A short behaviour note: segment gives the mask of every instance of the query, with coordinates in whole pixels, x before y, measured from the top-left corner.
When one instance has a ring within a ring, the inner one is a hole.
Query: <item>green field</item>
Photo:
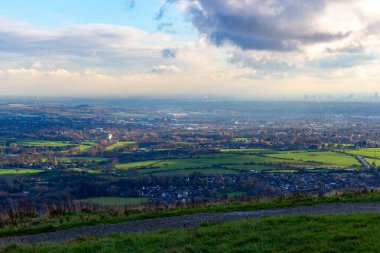
[[[296,161],[320,163],[326,166],[337,167],[342,167],[361,166],[358,160],[351,156],[331,151],[317,151],[313,152],[305,151],[284,151],[277,154],[268,154],[267,156],[275,158],[287,159]]]
[[[240,172],[236,170],[226,169],[180,169],[178,170],[166,170],[168,171],[163,170],[159,171],[153,170],[142,170],[141,172],[145,174],[148,174],[153,173],[156,175],[189,175],[194,173],[213,174],[237,174]]]
[[[137,142],[129,141],[121,141],[116,143],[115,143],[111,145],[106,148],[106,151],[111,151],[122,148],[126,146],[135,144]]]
[[[92,147],[96,144],[95,142],[87,141],[83,142],[78,146],[78,147],[81,152],[82,152],[86,151]]]
[[[17,143],[15,143],[19,146],[34,147],[62,147],[72,146],[76,145],[72,143],[67,141],[57,141],[39,140],[20,140],[22,141],[17,141]]]
[[[0,169],[0,175],[16,175],[21,174],[19,175],[26,174],[34,174],[43,172],[42,170],[30,169]]]
[[[249,163],[259,161],[263,161],[261,157],[243,155],[229,154],[212,154],[208,155],[200,155],[196,157],[192,158],[175,159],[163,160],[155,160],[136,162],[121,164],[117,164],[115,168],[124,170],[133,169],[144,169],[140,172],[145,173],[161,172],[165,170],[165,174],[172,170],[180,173],[179,169],[180,170],[192,170],[197,169],[208,170],[208,172],[221,173],[221,170],[229,169],[229,166],[233,166],[241,164]],[[234,167],[233,169],[238,169]]]
[[[237,152],[229,150],[216,154],[200,155],[190,158],[184,158],[161,160],[160,159],[117,164],[115,169],[124,170],[137,169],[141,173],[161,173],[170,174],[177,173],[182,174],[187,173],[187,170],[194,172],[194,169],[198,171],[203,170],[213,174],[218,173],[236,173],[240,170],[282,170],[284,173],[284,168],[308,168],[312,167],[319,168],[333,168],[331,167],[346,168],[356,166],[361,166],[358,160],[351,156],[331,151],[278,151],[268,150],[265,154],[265,150],[240,150]]]
[[[97,157],[61,157],[63,158],[58,158],[59,161],[64,163],[79,162],[77,161],[92,162],[97,163],[109,161],[109,158]]]
[[[93,198],[78,200],[78,201],[86,203],[90,203],[95,204],[106,206],[117,206],[134,205],[144,203],[148,200],[144,198],[131,198],[111,197],[100,197],[98,198]]]
[[[380,252],[380,214],[357,214],[355,215],[293,216],[268,217],[245,220],[237,222],[213,224],[205,224],[200,227],[192,229],[185,229],[169,230],[158,232],[134,233],[121,233],[83,238],[66,243],[27,245],[2,246],[2,252],[17,253],[21,252],[26,253],[38,252],[40,253],[97,252],[118,253],[123,252],[138,253],[205,252],[241,253],[256,252],[308,252],[312,253],[323,252]]]
[[[380,148],[362,148],[364,149],[352,150],[344,150],[345,153],[357,155],[366,157],[370,157],[379,158],[380,160]]]
[[[250,140],[250,138],[246,138],[236,137],[232,139],[232,142],[244,142],[242,143],[246,142],[249,142]]]
[[[101,172],[94,170],[89,169],[77,168],[71,168],[67,170],[70,170],[68,171],[79,172],[85,172],[91,174],[98,174]]]
[[[253,153],[251,154],[270,153],[277,153],[277,151],[269,149],[262,149],[256,148],[258,149],[221,149],[220,152],[225,153],[243,153],[248,154]]]

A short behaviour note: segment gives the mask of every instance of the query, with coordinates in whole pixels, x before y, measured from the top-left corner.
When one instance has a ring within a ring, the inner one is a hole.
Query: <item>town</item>
[[[142,99],[124,100],[84,101],[80,100],[42,101],[30,98],[14,101],[10,99],[1,101],[0,122],[0,181],[2,192],[0,197],[3,202],[28,200],[37,203],[61,201],[99,201],[106,204],[108,198],[139,203],[144,202],[165,203],[184,202],[196,199],[212,201],[222,199],[251,197],[258,198],[287,196],[298,193],[316,195],[333,194],[340,191],[377,189],[380,185],[378,167],[380,163],[380,116],[375,103],[362,103],[354,107],[349,103],[285,102],[247,102],[146,100]]]

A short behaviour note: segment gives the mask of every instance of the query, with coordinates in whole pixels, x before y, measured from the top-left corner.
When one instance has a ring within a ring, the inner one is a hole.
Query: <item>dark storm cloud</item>
[[[347,37],[351,33],[331,33],[316,31],[311,21],[323,11],[328,3],[343,1],[341,0],[272,0],[264,1],[260,0],[232,1],[208,0],[186,0],[189,4],[187,11],[190,19],[199,32],[206,35],[215,45],[220,46],[226,43],[232,43],[244,50],[261,50],[284,51],[293,51],[298,49],[300,45],[331,41],[341,39]],[[177,0],[168,0],[161,8],[157,15],[157,18],[162,18],[169,3],[180,2]]]

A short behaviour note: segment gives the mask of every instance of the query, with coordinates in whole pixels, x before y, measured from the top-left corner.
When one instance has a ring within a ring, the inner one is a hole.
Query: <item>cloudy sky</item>
[[[0,95],[104,95],[193,96],[216,95],[250,98],[297,96],[316,94],[373,94],[380,91],[380,1],[370,0],[163,0],[0,0]]]

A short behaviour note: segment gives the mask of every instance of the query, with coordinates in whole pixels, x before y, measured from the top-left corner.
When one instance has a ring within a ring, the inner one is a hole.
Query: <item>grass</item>
[[[42,170],[30,169],[0,169],[0,175],[19,175],[32,174],[44,172]]]
[[[84,141],[86,142],[82,142],[78,147],[81,152],[84,152],[91,148],[95,145],[96,145],[96,143],[91,141]]]
[[[167,208],[160,207],[156,209],[128,209],[127,215],[122,209],[120,212],[109,212],[110,208],[103,211],[68,212],[64,214],[51,216],[43,215],[32,215],[23,217],[23,219],[8,221],[2,221],[2,225],[0,228],[0,236],[4,236],[25,234],[38,233],[58,230],[87,225],[91,225],[107,223],[114,223],[137,220],[166,217],[198,213],[226,212],[255,210],[305,205],[309,205],[325,203],[348,202],[373,202],[380,201],[380,192],[374,192],[372,193],[346,193],[338,196],[322,197],[300,196],[278,199],[255,201],[250,201],[242,202],[238,201],[218,203],[212,203],[204,205],[194,206],[171,207]]]
[[[366,158],[364,159],[371,165],[373,165],[373,162],[375,162],[375,167],[377,167],[377,169],[380,165],[380,159]]]
[[[80,202],[96,204],[104,206],[120,206],[131,205],[135,205],[139,204],[144,203],[148,200],[144,198],[131,198],[111,197],[98,197],[100,198],[95,198],[83,199],[79,200]]]
[[[243,142],[243,143],[251,141],[250,140],[250,138],[248,138],[236,137],[232,139],[232,142]]]
[[[79,172],[85,172],[91,174],[98,174],[101,172],[94,170],[89,169],[77,168],[71,168],[67,170],[70,170],[68,171]]]
[[[21,146],[32,147],[64,147],[76,145],[66,141],[57,141],[39,140],[23,140],[17,142],[17,145]]]
[[[173,170],[196,169],[203,169],[207,170],[216,168],[221,169],[245,169],[248,165],[248,169],[259,169],[259,165],[255,168],[255,164],[266,165],[264,164],[270,165],[284,163],[292,163],[292,162],[285,160],[253,155],[223,153],[219,154],[200,155],[195,157],[178,159],[158,160],[152,160],[117,164],[115,168],[124,170],[133,169],[151,169],[149,172],[157,172]],[[300,164],[300,163],[294,160],[294,164]],[[265,167],[269,169],[269,166]],[[272,166],[271,169],[275,169]]]
[[[88,162],[98,163],[103,162],[109,161],[109,158],[99,157],[61,157],[63,158],[58,158],[59,161],[65,163],[69,163],[81,161]]]
[[[260,153],[277,153],[277,151],[269,149],[262,149],[258,148],[256,149],[221,149],[220,151],[223,153],[251,153],[255,154]]]
[[[165,170],[157,172],[158,171],[152,170],[143,170],[143,173],[146,174],[154,173],[156,175],[174,175],[172,174],[179,175],[190,175],[190,174],[199,172],[199,173],[215,175],[213,174],[237,174],[240,172],[236,170],[224,169],[220,169],[216,168],[214,169],[187,169],[171,170],[165,171]]]
[[[267,170],[271,171],[289,169],[289,167],[296,169],[313,167],[320,168],[332,168],[330,167],[346,168],[360,165],[356,158],[348,155],[331,151],[308,151],[304,150],[298,151],[277,151],[269,150],[265,151],[261,149],[250,149],[248,150],[239,150],[239,152],[232,150],[223,150],[222,153],[200,155],[189,158],[174,158],[165,160],[159,159],[117,164],[115,169],[124,170],[136,169],[141,173],[158,173],[173,174],[177,172],[181,174],[189,174],[188,172],[195,170],[206,173],[235,173],[240,170]]]
[[[365,252],[380,252],[380,214],[356,214],[354,215],[291,216],[267,217],[220,224],[206,224],[194,229],[181,229],[142,233],[116,233],[111,235],[95,236],[77,239],[68,243],[63,243],[32,245],[13,245],[3,246],[2,252],[14,253],[23,252],[27,253],[38,252],[42,253],[55,252],[59,253],[78,252],[101,252],[114,253],[119,252],[142,253],[199,252],[223,252],[228,253],[237,252],[241,253],[256,252]]]
[[[119,141],[121,142],[117,142],[111,145],[106,148],[106,151],[114,151],[114,150],[122,148],[126,146],[135,144],[137,142],[129,141]]]
[[[344,167],[361,166],[358,160],[351,156],[331,151],[317,151],[313,152],[305,151],[284,151],[277,154],[270,154],[266,156],[275,158],[288,159],[297,161],[308,162],[314,162],[324,164],[333,167]]]
[[[344,152],[351,154],[367,157],[369,157],[380,158],[380,148],[363,148],[365,149],[351,150],[344,150]]]

